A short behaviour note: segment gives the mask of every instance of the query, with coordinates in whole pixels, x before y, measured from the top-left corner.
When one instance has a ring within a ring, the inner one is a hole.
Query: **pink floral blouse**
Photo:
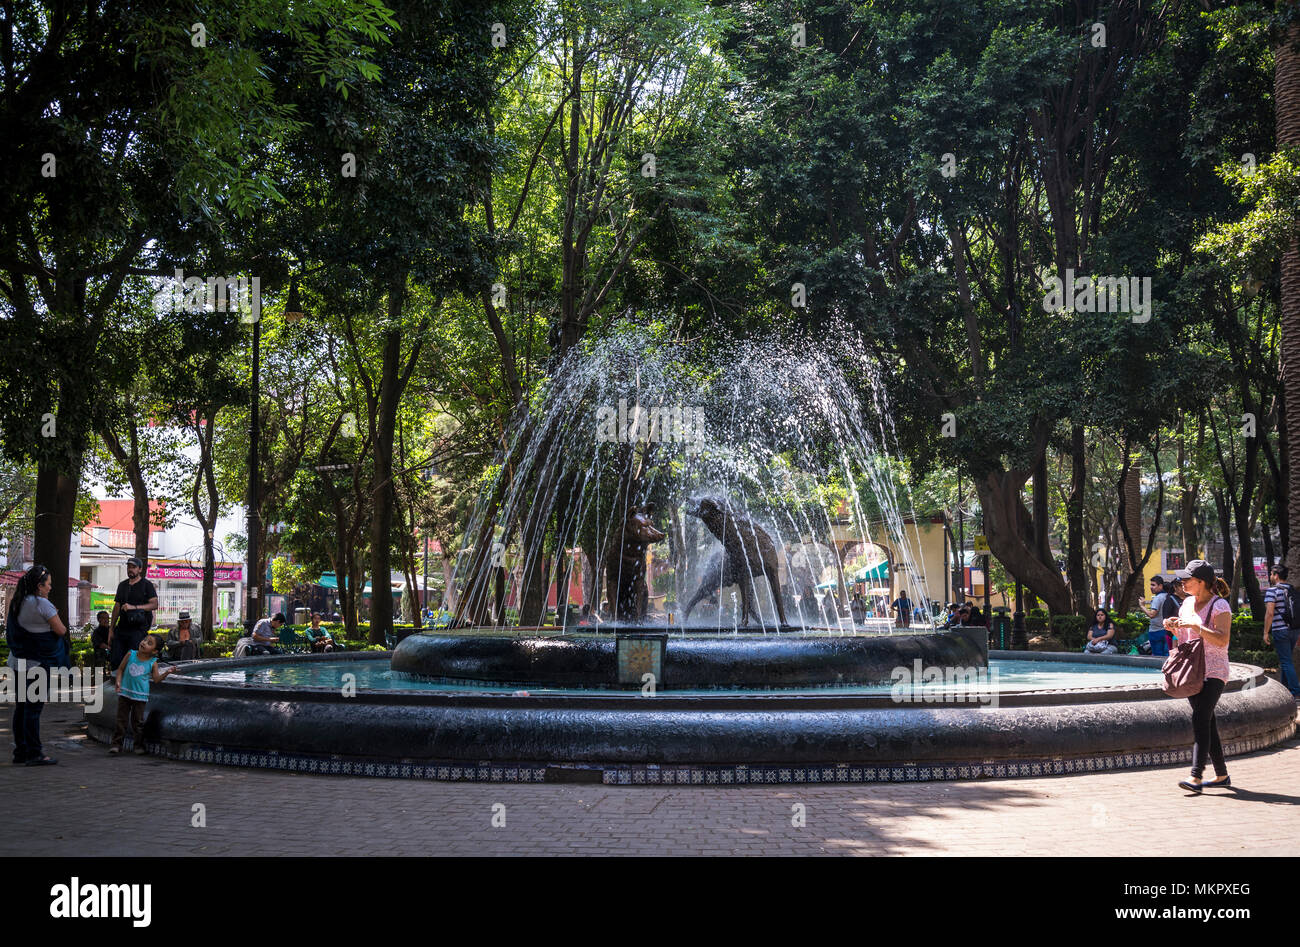
[[[1181,605],[1179,615],[1180,619],[1187,621],[1199,620],[1208,627],[1214,628],[1213,617],[1224,612],[1232,612],[1227,600],[1216,596],[1208,607],[1209,614],[1199,613],[1195,606],[1195,598],[1189,595]],[[1229,677],[1228,648],[1214,644],[1208,639],[1203,639],[1206,669],[1206,677],[1227,681]],[[1187,641],[1201,636],[1198,631],[1191,629],[1179,629]]]

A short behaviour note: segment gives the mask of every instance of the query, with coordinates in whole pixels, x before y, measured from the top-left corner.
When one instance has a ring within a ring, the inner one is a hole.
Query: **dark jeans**
[[[12,722],[12,732],[15,743],[13,758],[14,763],[24,763],[28,760],[39,758],[44,755],[39,732],[41,717],[45,701],[29,701],[25,699],[15,704]],[[56,662],[51,660],[26,659],[24,666],[28,669],[23,674],[18,676],[18,685],[22,690],[22,697],[27,697],[27,674],[30,670],[39,666],[44,674],[48,674],[50,669],[56,666]]]
[[[1194,743],[1191,776],[1198,779],[1202,776],[1208,755],[1217,776],[1227,775],[1227,771],[1214,713],[1215,707],[1225,687],[1225,681],[1207,677],[1200,693],[1188,698],[1193,714]]]
[[[114,672],[119,667],[129,651],[138,649],[139,645],[147,634],[147,630],[132,631],[128,630],[120,630],[115,635],[111,645],[110,656],[110,666]]]
[[[38,758],[43,755],[39,733],[40,721],[45,702],[32,702],[24,700],[15,704],[12,723],[12,731],[15,742],[13,757],[14,764],[24,763],[28,760]]]
[[[115,728],[111,746],[120,748],[123,744],[123,737],[129,728],[134,747],[143,747],[142,731],[143,727],[146,702],[132,699],[119,694],[117,700]]]
[[[261,644],[253,644],[248,647],[246,654],[251,655],[278,655],[283,654],[282,649],[271,645]]]
[[[1280,632],[1276,631],[1271,632],[1272,641],[1279,659],[1279,675],[1282,683],[1289,689],[1293,696],[1300,697],[1300,680],[1298,680],[1293,658],[1293,652],[1296,642],[1296,629],[1288,629]]]

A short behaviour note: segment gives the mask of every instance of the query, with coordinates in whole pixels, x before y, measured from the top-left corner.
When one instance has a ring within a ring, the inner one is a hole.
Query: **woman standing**
[[[20,680],[25,687],[27,668],[39,666],[44,675],[59,665],[67,629],[48,597],[52,584],[51,573],[41,565],[34,565],[18,582],[8,616],[9,621],[16,622],[22,646],[20,655],[11,655],[11,666],[20,673]],[[58,761],[43,754],[39,733],[40,720],[44,701],[19,700],[15,704],[12,731],[15,742],[13,762],[29,766],[52,765]]]
[[[1215,716],[1215,708],[1229,677],[1228,649],[1231,631],[1232,611],[1225,597],[1229,590],[1227,584],[1215,575],[1213,567],[1204,560],[1192,560],[1185,569],[1176,573],[1187,595],[1180,608],[1179,615],[1165,620],[1165,627],[1183,641],[1202,639],[1205,658],[1206,677],[1201,692],[1188,698],[1192,708],[1194,739],[1191,776],[1179,782],[1179,786],[1194,793],[1201,793],[1203,785],[1230,786]],[[1216,780],[1201,783],[1207,756],[1215,768]]]

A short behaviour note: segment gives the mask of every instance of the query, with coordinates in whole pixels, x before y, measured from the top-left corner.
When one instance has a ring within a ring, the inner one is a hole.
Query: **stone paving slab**
[[[1021,779],[841,786],[639,787],[459,783],[310,775],[178,762],[131,755],[110,757],[103,745],[87,740],[81,710],[71,705],[47,705],[42,723],[47,753],[60,758],[57,767],[29,768],[0,763],[0,855],[694,855],[1028,855],[1095,856],[1296,855],[1300,848],[1300,739],[1228,761],[1235,787],[1190,797],[1176,787],[1184,767]],[[7,761],[12,745],[7,708],[0,712],[0,745]],[[196,827],[195,805],[201,805],[206,826]]]

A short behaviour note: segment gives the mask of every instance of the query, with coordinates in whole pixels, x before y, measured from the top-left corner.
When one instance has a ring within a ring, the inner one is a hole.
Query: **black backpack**
[[[1285,615],[1288,627],[1293,629],[1297,627],[1295,617],[1300,611],[1300,594],[1295,587],[1287,583],[1280,583],[1286,587],[1286,593],[1282,600],[1285,602]]]
[[[1159,617],[1162,621],[1168,618],[1177,616],[1180,609],[1180,603],[1172,592],[1165,592],[1165,598],[1162,603]]]

